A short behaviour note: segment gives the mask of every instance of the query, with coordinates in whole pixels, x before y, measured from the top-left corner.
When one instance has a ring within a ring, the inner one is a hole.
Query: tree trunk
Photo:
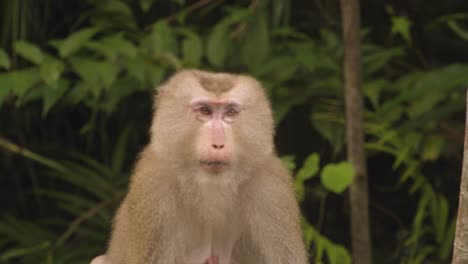
[[[453,249],[453,255],[452,264],[461,264],[468,263],[468,132],[468,94],[467,96],[467,105],[465,127],[464,151],[463,160],[461,180],[460,188],[458,212],[455,237]]]
[[[352,163],[356,173],[354,181],[350,187],[349,196],[350,200],[352,249],[353,263],[366,264],[372,263],[372,259],[368,203],[368,189],[365,154],[364,149],[363,114],[363,101],[361,89],[361,56],[360,35],[359,0],[341,0],[342,21],[344,49],[344,85],[346,112],[346,131],[347,153],[348,160]]]

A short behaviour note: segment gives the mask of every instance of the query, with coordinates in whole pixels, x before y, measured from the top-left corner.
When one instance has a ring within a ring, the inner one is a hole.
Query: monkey
[[[108,249],[105,254],[94,259],[92,264],[275,264],[282,263],[307,264],[307,256],[300,226],[300,210],[295,197],[291,176],[277,155],[274,145],[274,124],[270,104],[261,83],[250,76],[225,73],[216,73],[198,70],[181,70],[159,87],[155,100],[154,113],[150,131],[150,141],[140,155],[130,179],[129,190],[115,216]]]

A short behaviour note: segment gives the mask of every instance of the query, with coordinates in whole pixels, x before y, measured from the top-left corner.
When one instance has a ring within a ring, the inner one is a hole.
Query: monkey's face
[[[268,102],[262,88],[259,83],[249,77],[233,75],[190,71],[178,74],[162,87],[157,102],[157,110],[153,121],[152,134],[152,143],[155,149],[159,152],[159,156],[184,168],[191,171],[195,169],[214,175],[229,171],[236,171],[245,167],[251,168],[253,164],[260,164],[260,160],[273,153],[273,123]]]
[[[200,168],[209,173],[219,173],[227,170],[233,161],[234,142],[233,129],[233,125],[238,121],[237,118],[241,111],[241,104],[235,100],[229,99],[217,99],[209,97],[196,97],[190,103],[192,118],[198,122],[197,137],[195,141],[196,154]]]

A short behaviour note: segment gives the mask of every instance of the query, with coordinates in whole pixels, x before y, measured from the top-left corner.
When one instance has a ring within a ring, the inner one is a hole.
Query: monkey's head
[[[198,170],[211,174],[221,174],[234,168],[236,171],[261,165],[266,158],[274,154],[273,137],[273,123],[271,110],[266,96],[259,82],[248,76],[187,70],[178,73],[161,86],[155,103],[156,109],[151,130],[152,134],[151,145],[159,157],[175,166],[193,171]]]

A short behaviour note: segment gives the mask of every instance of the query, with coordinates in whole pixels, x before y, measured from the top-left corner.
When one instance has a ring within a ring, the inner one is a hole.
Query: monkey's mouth
[[[220,160],[200,160],[200,166],[204,169],[210,172],[220,172],[222,171],[229,165],[228,162]]]

